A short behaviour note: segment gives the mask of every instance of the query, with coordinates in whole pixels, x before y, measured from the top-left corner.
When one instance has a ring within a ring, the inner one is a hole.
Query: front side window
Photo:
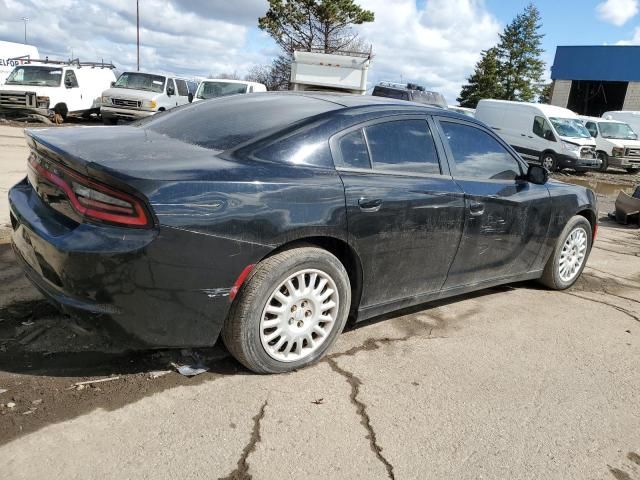
[[[440,122],[454,159],[457,176],[490,180],[514,180],[522,174],[520,165],[505,147],[498,142],[495,138],[484,131],[473,126],[449,122]]]
[[[371,162],[374,169],[384,171],[391,171],[405,173],[434,174],[440,174],[440,166],[433,138],[427,122],[423,120],[398,120],[373,125],[365,128],[366,137],[371,155]]]
[[[125,72],[118,78],[113,88],[119,88],[139,90],[150,91],[158,93],[162,93],[164,90],[166,77],[136,72]]]
[[[534,119],[533,128],[533,133],[538,136],[547,140],[556,141],[552,130],[549,124],[545,118],[537,115]]]
[[[598,135],[598,131],[595,122],[587,122],[585,125],[586,128],[589,132],[592,137],[596,138]]]
[[[184,80],[176,79],[175,82],[176,82],[177,92],[179,96],[188,96],[189,92],[188,89],[187,84]]]
[[[5,83],[7,85],[26,85],[39,86],[56,87],[60,86],[63,72],[62,69],[53,67],[27,66],[17,66],[8,77]]]
[[[66,87],[69,88],[74,88],[78,87],[78,82],[74,71],[69,70],[65,73],[65,77],[64,82]]]
[[[344,167],[367,169],[371,168],[369,156],[362,129],[358,129],[341,137],[339,141],[339,147],[341,160]]]

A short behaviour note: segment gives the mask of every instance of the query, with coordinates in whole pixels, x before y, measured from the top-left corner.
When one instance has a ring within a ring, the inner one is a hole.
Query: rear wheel
[[[117,123],[117,118],[105,116],[103,114],[102,119],[102,121],[104,125],[116,125]]]
[[[223,328],[222,336],[225,344],[233,356],[248,368],[257,373],[280,373],[295,370],[318,361],[331,346],[343,329],[350,309],[351,293],[348,275],[342,263],[327,251],[314,247],[301,247],[284,251],[266,259],[256,266],[238,294]]]
[[[556,158],[554,154],[550,152],[545,152],[540,156],[540,161],[543,167],[544,167],[551,172],[557,171],[557,163]]]
[[[540,281],[547,287],[558,290],[562,290],[570,287],[576,282],[585,267],[592,245],[592,227],[588,220],[580,215],[576,215],[570,219],[559,237],[553,252],[546,265]]]
[[[601,165],[600,163],[599,171],[604,172],[608,169],[608,155],[604,152],[600,151],[598,152],[597,153],[597,158],[601,160]]]

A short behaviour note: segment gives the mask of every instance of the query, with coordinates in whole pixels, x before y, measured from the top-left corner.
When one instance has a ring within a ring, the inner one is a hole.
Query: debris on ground
[[[320,399],[313,400],[311,403],[316,405],[320,405],[324,404],[324,398],[318,398]]]
[[[195,376],[206,372],[210,369],[203,364],[187,365],[178,365],[172,362],[172,365],[181,375],[189,377]]]
[[[158,378],[173,372],[170,370],[162,370],[158,371],[155,371],[149,372],[149,378],[154,379]]]
[[[7,408],[11,408],[9,409],[15,408],[16,404],[17,403],[11,402],[10,402],[6,404]]]
[[[122,377],[119,376],[115,376],[117,377],[111,377],[93,380],[78,382],[74,383],[69,389],[72,389],[83,390],[86,386],[95,384],[100,383],[118,380]]]
[[[9,390],[0,388],[0,394],[2,394],[8,391]]]

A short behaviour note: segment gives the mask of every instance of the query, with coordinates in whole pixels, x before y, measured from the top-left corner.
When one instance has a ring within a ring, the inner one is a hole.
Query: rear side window
[[[399,120],[372,125],[365,128],[366,137],[371,155],[371,163],[376,170],[426,174],[440,174],[440,168],[435,146],[428,124],[425,120]]]
[[[473,126],[449,122],[440,122],[454,159],[456,167],[456,176],[482,179],[513,180],[522,174],[520,165],[509,152],[506,148],[501,145],[495,138],[484,131]]]
[[[360,129],[347,134],[340,138],[339,145],[340,154],[343,166],[347,167],[369,169],[371,166],[368,152],[362,130]]]
[[[175,82],[176,82],[177,92],[179,96],[188,96],[189,91],[186,83],[184,80],[176,79]]]

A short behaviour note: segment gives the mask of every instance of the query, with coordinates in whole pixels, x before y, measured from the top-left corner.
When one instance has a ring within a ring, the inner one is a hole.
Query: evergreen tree
[[[476,64],[474,72],[468,79],[467,84],[463,86],[459,97],[457,100],[461,107],[475,108],[479,100],[487,98],[499,99],[503,98],[503,92],[499,77],[500,67],[497,48],[495,47],[482,52],[481,60]]]
[[[550,104],[551,102],[552,95],[553,89],[553,82],[543,85],[538,99],[538,103],[545,104]]]
[[[497,48],[500,65],[500,79],[503,89],[503,99],[519,101],[533,101],[539,96],[545,64],[541,58],[542,53],[541,42],[544,35],[538,32],[541,27],[539,10],[533,4],[529,4],[521,14],[517,15],[513,21],[506,27],[500,37],[500,41]]]

